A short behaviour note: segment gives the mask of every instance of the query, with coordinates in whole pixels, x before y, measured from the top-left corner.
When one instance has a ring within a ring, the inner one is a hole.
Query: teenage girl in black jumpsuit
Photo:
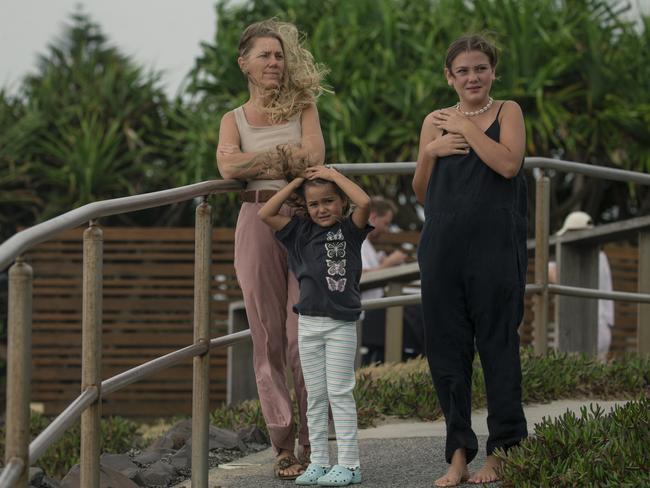
[[[499,462],[492,453],[497,447],[509,448],[527,436],[526,422],[521,404],[521,376],[518,327],[522,319],[527,258],[526,251],[527,202],[525,180],[521,170],[525,144],[525,129],[521,108],[514,101],[494,101],[489,97],[497,60],[496,48],[480,36],[466,36],[452,43],[447,53],[445,76],[459,96],[459,105],[433,112],[424,119],[413,186],[418,200],[424,203],[426,217],[418,251],[421,274],[426,351],[434,383],[447,424],[446,459],[451,465],[448,472],[435,482],[435,486],[454,486],[462,482],[483,483],[496,480]],[[487,463],[470,477],[467,465],[477,453],[477,439],[471,427],[471,375],[476,346],[483,366],[488,404]]]

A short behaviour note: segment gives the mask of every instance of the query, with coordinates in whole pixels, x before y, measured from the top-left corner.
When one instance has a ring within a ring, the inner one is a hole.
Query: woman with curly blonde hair
[[[287,184],[287,180],[301,175],[306,167],[324,163],[325,149],[315,100],[323,92],[322,81],[326,72],[301,45],[298,30],[294,25],[270,19],[246,27],[240,39],[238,65],[247,78],[250,97],[245,104],[225,114],[222,119],[217,150],[217,164],[222,177],[240,179],[246,181],[246,188],[241,194],[242,203],[235,232],[235,268],[244,299],[253,345],[254,366],[259,397],[276,459],[275,473],[278,478],[295,479],[309,462],[309,439],[306,419],[307,397],[299,357],[297,337],[298,319],[292,308],[299,298],[297,279],[288,269],[286,249],[276,240],[272,230],[256,215],[263,203]],[[297,459],[294,453],[295,439],[292,402],[285,374],[287,361],[291,368],[300,417],[298,439],[300,446]],[[294,211],[286,205],[282,210],[283,215],[291,215]]]

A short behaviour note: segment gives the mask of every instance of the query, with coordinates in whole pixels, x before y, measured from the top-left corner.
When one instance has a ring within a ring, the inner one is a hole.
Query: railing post
[[[206,346],[206,353],[193,357],[193,394],[192,417],[192,488],[208,488],[208,441],[209,419],[209,363],[210,359],[209,350],[211,259],[212,240],[211,231],[211,207],[205,200],[196,208],[195,239],[194,319],[194,343],[203,342]]]
[[[228,405],[240,403],[244,401],[258,398],[257,386],[255,376],[253,364],[253,348],[252,341],[247,341],[238,344],[234,344],[228,347],[227,366],[227,396],[226,401]],[[232,334],[240,331],[249,329],[246,311],[243,300],[229,303],[228,322],[228,334]]]
[[[385,322],[384,362],[401,362],[402,358],[403,342],[403,307],[390,307],[386,309]],[[389,283],[387,289],[386,296],[394,296],[401,295],[402,291],[402,284],[398,283]]]
[[[82,354],[82,373],[81,392],[93,387],[97,388],[99,394],[97,400],[82,413],[81,420],[81,428],[80,483],[81,487],[96,488],[100,486],[101,407],[101,365],[102,343],[102,301],[103,279],[103,232],[96,221],[89,221],[89,227],[84,231],[83,240]]]
[[[650,293],[650,230],[639,231],[638,258],[638,289],[639,293]],[[650,304],[639,303],[638,308],[637,341],[637,350],[639,355],[650,356]]]
[[[536,354],[542,355],[547,352],[548,336],[548,313],[549,303],[548,282],[549,234],[550,180],[543,172],[536,182],[535,234],[536,243],[535,250],[535,284],[542,286],[542,290],[533,297],[534,303],[534,350]]]
[[[558,349],[563,352],[580,352],[593,357],[597,355],[598,300],[564,295],[560,294],[557,299],[556,318]],[[598,244],[579,242],[564,242],[560,238],[556,245],[556,256],[559,280],[562,285],[574,286],[595,289],[599,289],[599,248]]]
[[[6,439],[5,448],[5,466],[13,458],[22,459],[24,468],[21,475],[13,486],[17,488],[24,488],[28,487],[29,461],[30,415],[29,404],[31,377],[31,344],[32,322],[32,290],[33,272],[30,266],[19,257],[9,271],[7,369]]]

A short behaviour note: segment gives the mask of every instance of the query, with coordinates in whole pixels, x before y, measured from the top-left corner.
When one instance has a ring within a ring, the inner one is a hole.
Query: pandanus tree
[[[164,124],[163,114],[166,101],[156,74],[146,72],[109,43],[99,27],[84,15],[77,13],[61,38],[49,46],[46,53],[40,56],[36,72],[24,79],[18,94],[12,97],[4,94],[0,108],[0,159],[3,167],[0,179],[4,195],[12,195],[13,206],[21,210],[17,216],[12,214],[12,225],[32,224],[30,217],[20,218],[20,212],[38,213],[37,220],[42,220],[92,201],[132,194],[161,185],[164,172],[157,169],[164,164],[155,141]]]

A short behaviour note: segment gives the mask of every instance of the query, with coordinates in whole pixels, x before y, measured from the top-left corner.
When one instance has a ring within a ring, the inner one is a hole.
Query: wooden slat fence
[[[193,292],[194,228],[104,228],[103,356],[102,379],[107,378],[144,362],[193,343]],[[75,229],[61,234],[47,243],[38,246],[26,256],[34,269],[33,329],[33,373],[32,402],[43,402],[46,414],[57,414],[80,392],[81,354],[82,229]],[[145,417],[191,413],[192,383],[192,361],[188,361],[106,397],[102,407],[103,413]],[[234,230],[220,228],[213,231],[212,337],[226,334],[228,301],[241,299],[233,267]],[[225,381],[226,350],[216,350],[211,353],[211,407],[225,401],[226,389]]]
[[[104,229],[104,309],[102,378],[106,378],[151,359],[192,343],[194,232],[192,228],[109,228]],[[54,239],[33,249],[27,256],[34,269],[33,330],[33,371],[32,402],[42,402],[47,415],[58,414],[80,391],[81,365],[81,318],[82,228],[61,233]],[[149,417],[191,413],[192,363],[189,361],[106,397],[102,406],[103,413],[137,417]],[[212,338],[227,333],[228,302],[242,299],[233,268],[234,229],[218,228],[213,230]],[[604,246],[612,268],[614,290],[637,291],[637,247],[623,243]],[[615,326],[613,330],[612,355],[635,351],[637,304],[618,302],[615,306]],[[226,396],[226,350],[214,350],[211,355],[211,409],[224,401]],[[416,231],[385,235],[376,248],[388,251],[400,247],[414,261],[419,235]],[[527,296],[524,323],[520,330],[523,345],[532,342],[532,297]],[[533,260],[529,264],[528,282],[533,282]],[[553,341],[554,331],[551,323],[548,340]]]
[[[604,245],[604,250],[608,257],[612,273],[613,289],[617,291],[632,292],[638,292],[637,276],[638,272],[638,250],[636,246],[624,242]],[[610,350],[612,357],[628,352],[635,352],[637,340],[637,304],[630,302],[614,302],[615,323],[612,332],[612,344]],[[420,233],[411,231],[392,234],[382,236],[382,242],[376,245],[376,249],[388,252],[398,248],[407,253],[410,260],[416,260],[417,245]],[[523,345],[531,345],[533,338],[533,320],[532,295],[526,295],[524,322],[520,329],[521,340]],[[554,315],[554,300],[551,300],[551,308],[549,314],[549,343],[553,345],[555,338]],[[534,259],[530,258],[528,266],[527,283],[534,283]]]

